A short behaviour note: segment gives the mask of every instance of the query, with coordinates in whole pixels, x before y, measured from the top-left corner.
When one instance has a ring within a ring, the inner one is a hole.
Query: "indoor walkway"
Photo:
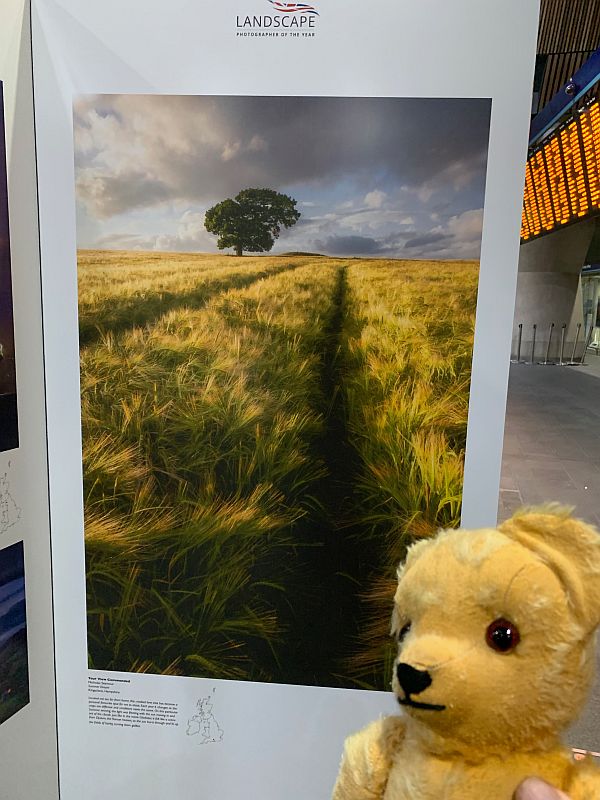
[[[499,520],[505,519],[521,506],[556,501],[575,506],[579,516],[600,526],[600,357],[593,354],[588,356],[586,365],[574,367],[512,365],[510,374],[499,507]]]

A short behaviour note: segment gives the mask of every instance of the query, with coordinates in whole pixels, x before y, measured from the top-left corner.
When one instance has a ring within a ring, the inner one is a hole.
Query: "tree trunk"
[[[242,250],[242,246],[239,244],[238,243],[235,247],[236,252],[236,256],[241,257],[243,254]]]

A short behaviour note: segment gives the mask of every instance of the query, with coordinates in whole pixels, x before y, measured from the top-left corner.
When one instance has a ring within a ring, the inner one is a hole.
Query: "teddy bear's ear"
[[[398,586],[407,571],[416,561],[420,556],[424,550],[432,546],[433,542],[431,539],[422,539],[415,542],[408,547],[405,559],[398,567],[396,571]],[[397,634],[399,630],[399,622],[397,602],[397,593],[394,599],[394,604],[391,625],[391,635],[393,636]]]
[[[578,619],[589,629],[595,628],[600,622],[600,534],[596,528],[571,516],[571,509],[555,505],[550,505],[541,508],[521,511],[498,527],[501,532],[537,554],[555,573],[563,586],[569,603]]]
[[[420,539],[413,543],[408,547],[404,561],[399,564],[396,571],[397,582],[399,583],[406,572],[416,561],[421,556],[422,552],[432,546],[433,540],[431,539]]]

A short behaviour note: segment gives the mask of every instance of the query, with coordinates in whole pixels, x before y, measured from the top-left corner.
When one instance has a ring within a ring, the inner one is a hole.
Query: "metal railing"
[[[554,335],[557,325],[551,321],[547,333],[547,340],[542,342],[541,352],[536,348],[539,326],[534,322],[531,328],[531,336],[524,344],[523,339],[524,324],[519,322],[516,346],[516,351],[511,354],[511,363],[520,364],[551,366],[578,366],[584,364],[586,355],[590,346],[593,330],[592,325],[585,340],[581,336],[582,323],[577,323],[575,337],[570,343],[567,339],[567,324],[563,322],[560,328],[560,338],[556,339]],[[553,351],[554,341],[556,343]]]

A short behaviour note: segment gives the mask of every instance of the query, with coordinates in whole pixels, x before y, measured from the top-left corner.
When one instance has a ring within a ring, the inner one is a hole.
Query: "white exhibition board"
[[[54,590],[61,797],[66,800],[111,798],[157,800],[167,795],[235,800],[244,797],[326,800],[331,791],[344,737],[379,714],[394,711],[394,700],[388,693],[126,673],[87,671],[78,336],[73,101],[77,95],[136,94],[296,97],[490,98],[492,103],[477,318],[469,412],[462,521],[465,526],[495,524],[517,262],[522,191],[538,9],[537,1],[429,0],[416,4],[385,0],[371,8],[352,0],[324,0],[308,30],[315,36],[243,37],[245,18],[267,13],[261,0],[216,4],[153,0],[104,0],[33,0],[32,11],[41,242]],[[163,712],[176,706],[180,726],[106,727],[88,724],[88,680],[99,691],[130,700],[161,704]],[[194,715],[198,701],[209,696],[224,738],[201,748],[186,732],[186,721]]]
[[[58,793],[53,631],[43,355],[31,51],[29,5],[21,0],[4,0],[0,5],[0,79],[4,104],[4,129],[8,186],[9,245],[18,410],[18,441],[5,442],[7,419],[3,412],[0,466],[0,799],[5,800],[57,799]],[[2,278],[1,323],[4,365],[10,360],[12,347],[7,341],[6,249],[4,221],[0,223]],[[25,578],[15,579],[7,559],[19,550]],[[25,652],[27,662],[15,670],[17,654]],[[1,212],[4,216],[4,187],[0,185]],[[4,183],[4,164],[0,164],[0,181]],[[21,615],[25,605],[25,628]]]

